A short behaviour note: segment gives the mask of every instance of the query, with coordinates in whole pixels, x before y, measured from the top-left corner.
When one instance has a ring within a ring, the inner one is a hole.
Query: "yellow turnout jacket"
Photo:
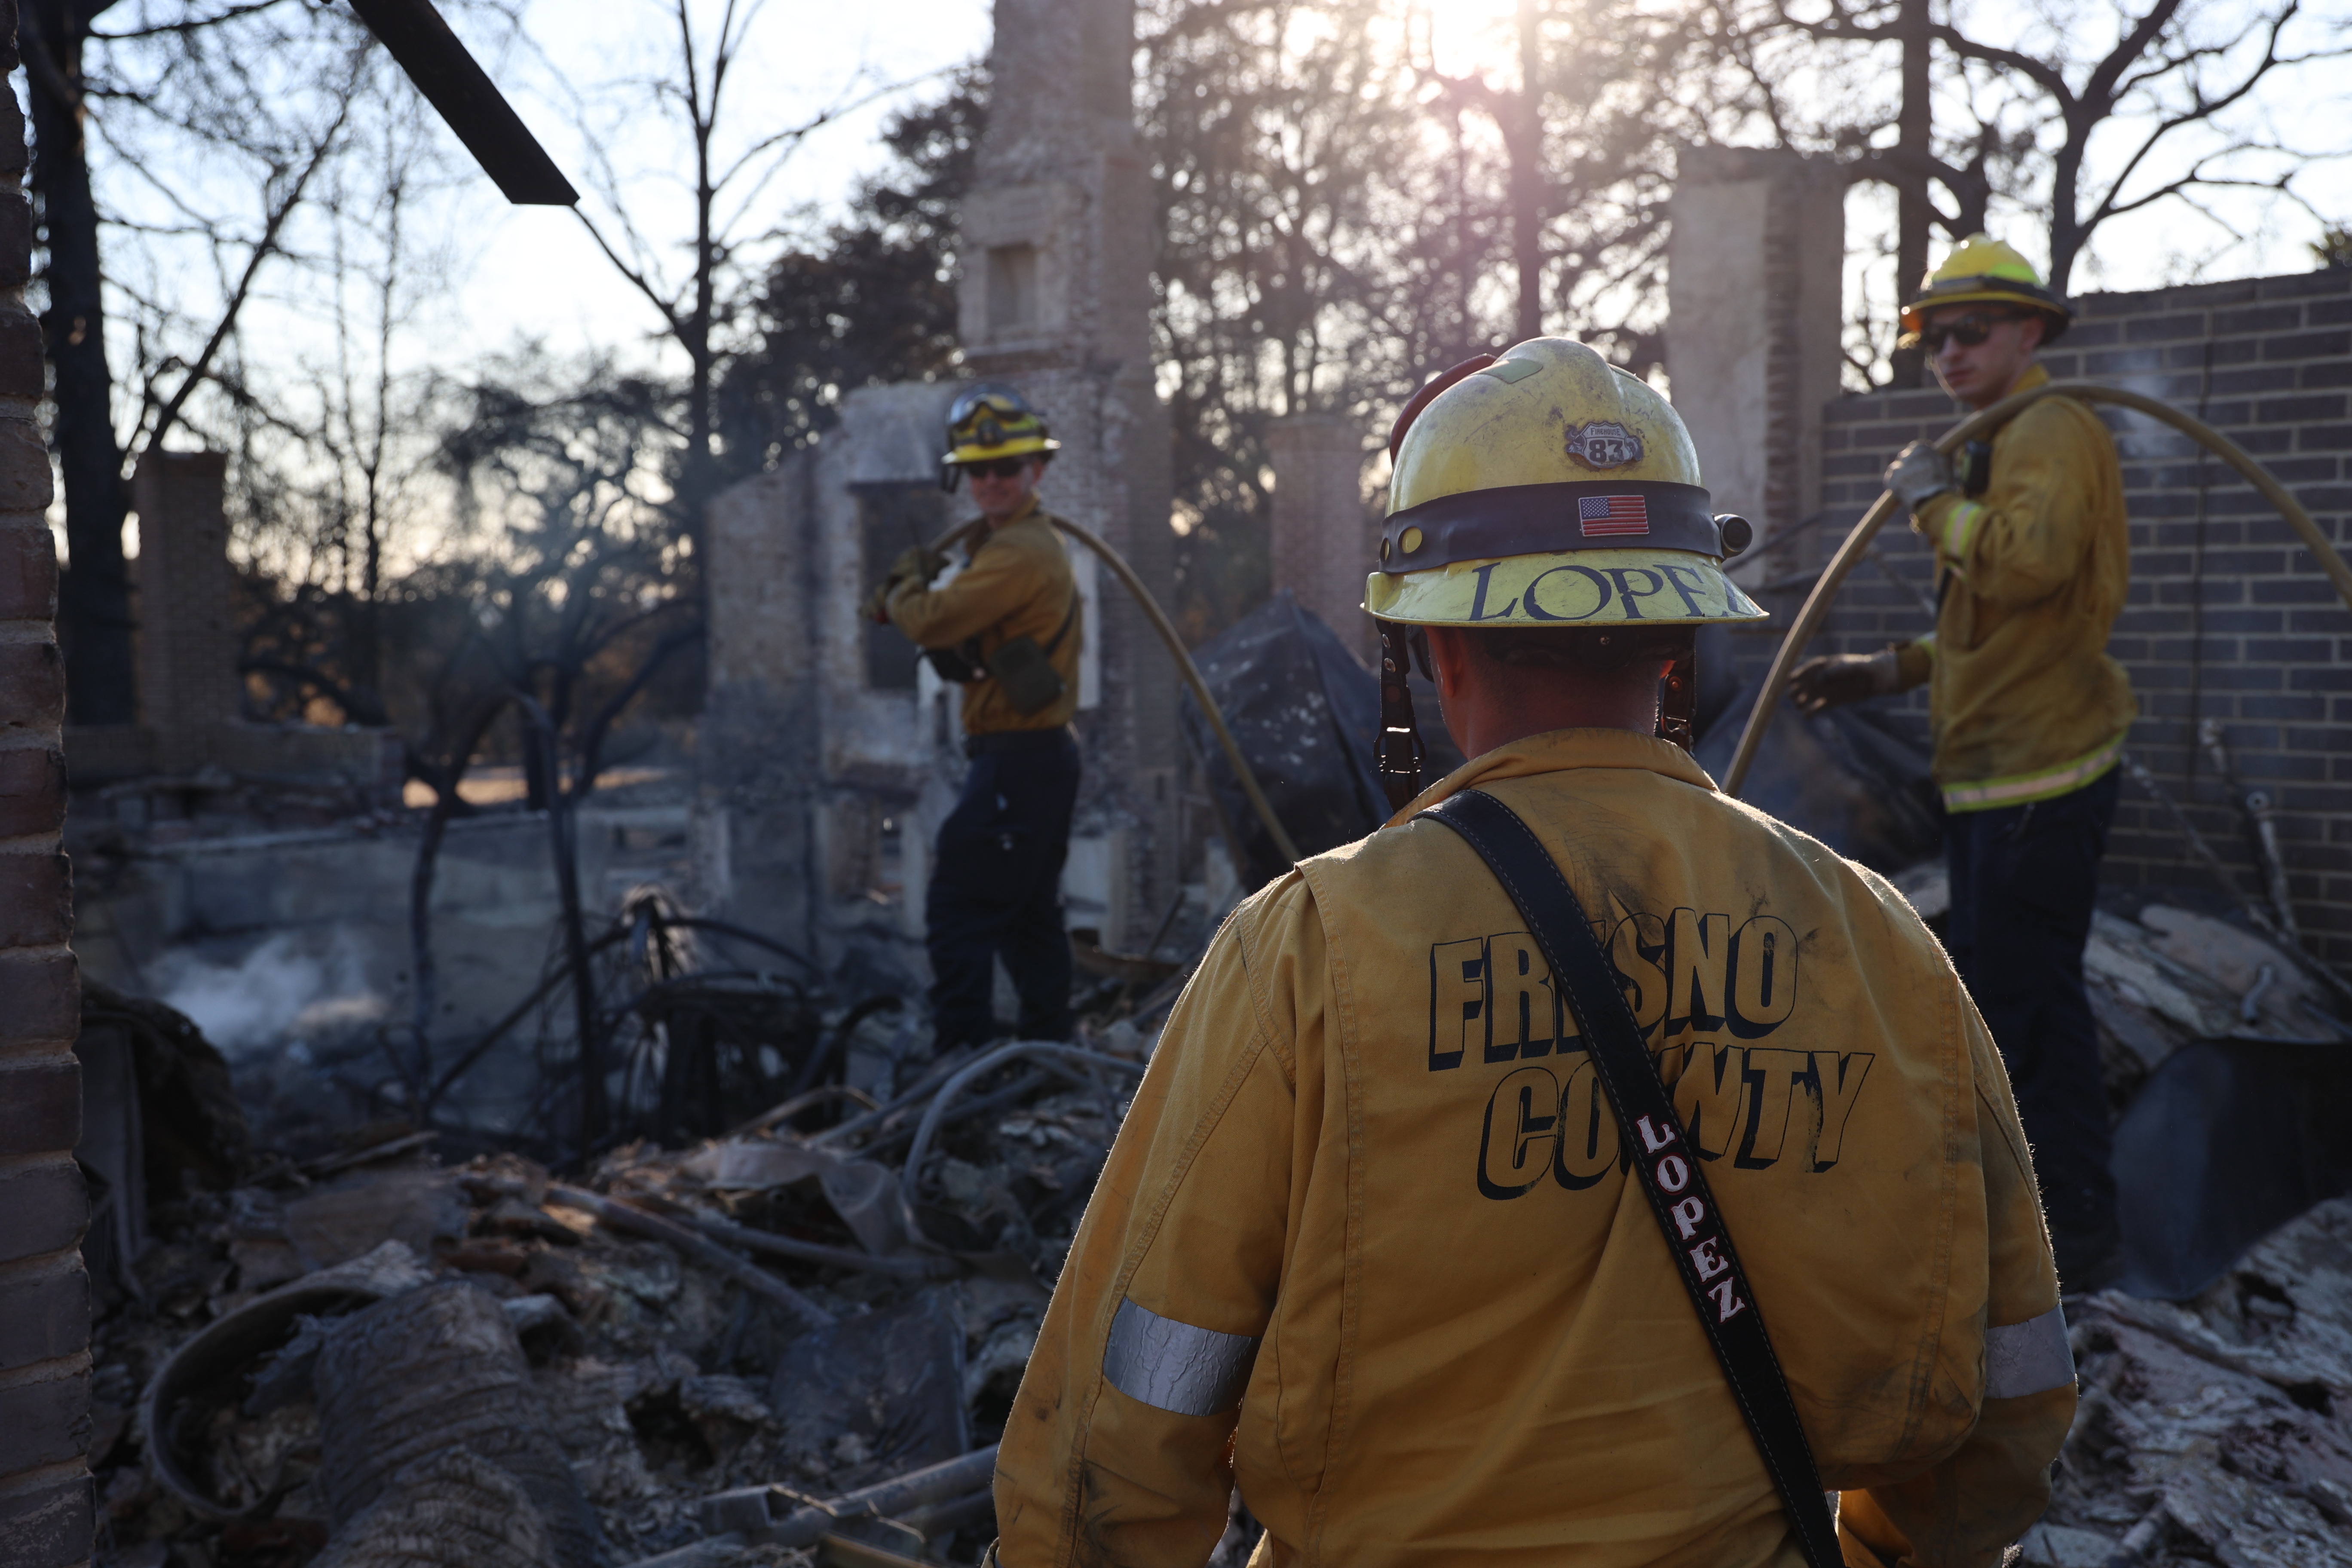
[[[985,676],[963,687],[961,715],[965,734],[1050,729],[1068,724],[1076,712],[1083,627],[1072,563],[1058,531],[1033,495],[1025,511],[992,532],[980,523],[980,539],[964,571],[936,590],[919,583],[906,583],[890,595],[886,604],[891,620],[908,637],[925,648],[954,647],[976,637],[982,660],[1011,638],[1027,636],[1044,649],[1068,623],[1048,658],[1065,683],[1064,695],[1036,713],[1022,714],[1006,700],[997,681]]]
[[[1257,1564],[1747,1567],[1801,1563],[1798,1546],[1531,939],[1500,886],[1463,839],[1409,813],[1474,784],[1515,808],[1554,853],[1595,922],[1722,1208],[1829,1488],[1842,1489],[1849,1561],[1988,1565],[2038,1516],[2076,1397],[2033,1176],[2000,1058],[1937,942],[1884,880],[1723,795],[1680,749],[1629,731],[1576,729],[1531,737],[1474,760],[1370,837],[1307,860],[1245,902],[1221,931],[1171,1017],[1085,1215],[1004,1432],[994,1489],[1004,1568],[1198,1568],[1224,1529],[1233,1482],[1266,1530]]]
[[[2034,403],[1995,434],[1989,489],[1978,500],[1949,493],[1932,499],[1914,518],[1912,526],[1935,545],[1941,605],[1935,633],[1896,650],[1903,688],[1929,683],[1935,774],[1949,811],[1969,811],[2025,804],[2082,788],[2115,766],[2137,709],[2126,674],[2104,650],[2128,587],[2128,538],[2118,458],[2110,435],[2087,405],[2055,395]],[[2037,364],[2016,385],[2021,392],[2051,379]]]

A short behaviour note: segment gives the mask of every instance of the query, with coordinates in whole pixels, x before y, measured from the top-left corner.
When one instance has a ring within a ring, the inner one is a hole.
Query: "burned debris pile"
[[[2194,1300],[2177,1304],[2106,1292],[2071,1306],[2068,1313],[2083,1400],[2057,1468],[2051,1511],[2021,1542],[2024,1568],[2179,1568],[2219,1563],[2231,1568],[2300,1568],[2352,1563],[2352,1199],[2326,1201],[2260,1241]]]
[[[596,1568],[677,1553],[673,1563],[972,1561],[993,1533],[990,1458],[1063,1258],[1143,1063],[1141,1036],[1113,1030],[1104,1050],[1029,1042],[943,1054],[882,1101],[841,1085],[792,1098],[728,1135],[672,1150],[635,1142],[592,1160],[570,1181],[512,1152],[439,1164],[433,1135],[380,1124],[306,1165],[272,1154],[148,1208],[149,1245],[100,1282],[92,1453],[110,1536],[104,1561],[149,1568],[511,1564],[518,1568]]]
[[[2179,1300],[2200,1295],[2253,1242],[2317,1203],[2352,1191],[2352,1032],[2343,1016],[2352,994],[2335,973],[2188,890],[2112,889],[2094,917],[2083,960],[2115,1129],[2113,1159],[2127,1269],[2120,1285],[2137,1296]],[[1922,863],[1891,879],[1931,926],[1939,926],[1950,901],[1941,859]]]
[[[239,1123],[222,1060],[170,1011],[94,991],[89,1047],[115,1062],[123,1157],[100,1163],[92,1456],[110,1532],[100,1560],[131,1568],[719,1567],[730,1563],[973,1562],[995,1529],[988,1482],[995,1443],[1086,1204],[1181,972],[1106,975],[1130,1001],[1087,1025],[1085,1046],[1025,1041],[934,1054],[911,1009],[838,998],[675,941],[692,925],[640,904],[641,941],[614,938],[598,1007],[644,1031],[613,1030],[616,1075],[661,1131],[593,1153],[488,1148],[483,1126],[385,1120],[322,1144]],[[2029,1565],[2351,1563],[2352,1258],[2352,1039],[2331,981],[2242,926],[2179,902],[2138,900],[2100,913],[2087,958],[2116,1103],[2132,1274],[2121,1289],[2068,1304],[2085,1396],[2046,1518],[2021,1543]],[[1939,900],[1932,867],[1897,881],[1931,920]],[[1240,1514],[1214,1562],[1241,1563],[1255,1532]],[[671,1076],[669,1045],[703,1072]]]

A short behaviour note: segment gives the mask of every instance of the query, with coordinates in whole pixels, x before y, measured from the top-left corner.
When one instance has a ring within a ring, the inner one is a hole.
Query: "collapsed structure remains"
[[[159,453],[140,469],[140,723],[63,730],[37,357],[0,362],[0,1563],[373,1562],[398,1496],[496,1562],[901,1560],[986,1539],[968,1485],[794,1542],[796,1512],[988,1441],[1139,1062],[1182,973],[1170,959],[1239,895],[1249,856],[1185,740],[1171,660],[1108,572],[1076,550],[1088,628],[1077,721],[1086,779],[1065,894],[1129,1016],[1090,1032],[1092,1058],[926,1062],[911,1012],[887,1005],[919,989],[926,856],[961,773],[952,690],[854,605],[891,558],[961,519],[937,481],[947,383],[861,389],[821,444],[714,500],[709,516],[710,685],[689,772],[608,793],[578,824],[591,916],[661,933],[662,908],[725,921],[805,956],[798,1051],[858,1064],[792,1110],[701,1147],[608,1149],[568,1186],[531,1163],[383,1125],[288,1154],[240,1145],[233,1067],[257,1112],[278,1106],[291,1043],[361,1055],[408,1003],[406,893],[418,841],[390,732],[255,725],[240,717],[219,456]],[[2233,1105],[2333,1070],[2344,998],[2226,919],[2241,897],[2263,904],[2328,963],[2352,961],[2352,615],[2254,492],[2170,432],[2116,412],[2135,548],[2132,595],[2113,645],[2143,702],[2092,965],[2119,1109],[2154,1124],[2144,1085]],[[2022,1543],[2033,1564],[2352,1561],[2352,1228],[2339,1172],[2315,1157],[2297,1168],[2284,1229],[2221,1264],[2185,1258],[2181,1305],[2110,1293],[2074,1322],[2086,1397],[2049,1520]],[[1163,599],[1171,587],[1169,431],[1150,362],[1148,193],[1129,108],[1128,0],[998,0],[997,106],[961,217],[960,325],[970,374],[1019,384],[1064,442],[1045,497],[1124,554]],[[1719,506],[1758,525],[1739,579],[1785,623],[1896,448],[1957,416],[1934,389],[1840,395],[1843,174],[1791,154],[1690,149],[1675,197],[1667,374]],[[2340,538],[2352,510],[2352,270],[2088,297],[2051,372],[2117,382],[2189,407],[2261,457]],[[447,1039],[481,1040],[540,972],[561,907],[542,823],[516,807],[453,826],[435,900]],[[1375,433],[1310,413],[1274,429],[1273,583],[1367,658],[1371,628],[1356,606],[1382,475]],[[1925,747],[1917,698],[1853,725],[1783,723],[1784,814],[1889,869],[1930,858],[1933,823],[1901,805]],[[370,1404],[369,1380],[461,1321],[480,1352],[462,1374],[498,1388],[521,1436],[511,1462],[334,1467],[398,1421]],[[1866,652],[1927,624],[1929,557],[1908,534],[1889,533],[1830,622],[1830,647]],[[226,975],[249,997],[283,974],[283,1005],[239,1023],[228,1061],[135,996]],[[0,126],[0,326],[30,342],[21,126]],[[237,1387],[142,1406],[161,1371],[223,1322],[277,1318],[262,1351],[211,1369]],[[1714,643],[1706,716],[1735,729],[1774,631]],[[478,1125],[495,1129],[528,1077],[485,1070]],[[2127,1122],[2117,1146],[2176,1166],[2187,1143]],[[868,1324],[829,1384],[811,1357],[848,1324]],[[2284,1123],[2273,1141],[2301,1152],[2341,1131],[2326,1121]],[[2228,891],[2181,836],[2177,807],[2229,868]],[[1932,915],[1932,872],[1904,885]]]

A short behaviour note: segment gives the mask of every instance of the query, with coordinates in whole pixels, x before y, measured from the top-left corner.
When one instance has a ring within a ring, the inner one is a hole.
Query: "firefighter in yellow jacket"
[[[2075,1392],[2032,1168],[1997,1054],[1936,940],[1885,881],[1719,792],[1683,749],[1660,737],[1662,677],[1700,625],[1761,617],[1727,578],[1688,435],[1662,398],[1578,342],[1538,338],[1437,395],[1403,433],[1370,612],[1424,640],[1450,733],[1472,759],[1365,840],[1308,859],[1244,903],[1218,934],[1172,1015],[1097,1184],[1003,1432],[994,1492],[1003,1568],[1198,1568],[1225,1530],[1232,1487],[1265,1528],[1254,1564],[1762,1568],[1804,1559],[1649,1205],[1576,1025],[1510,897],[1461,837],[1415,813],[1475,786],[1517,810],[1565,873],[1589,914],[1739,1253],[1824,1486],[1843,1492],[1841,1549],[1851,1564],[1990,1565],[2041,1511]]]
[[[1954,959],[2005,1058],[2036,1159],[2062,1279],[2069,1292],[2099,1289],[2121,1269],[2108,1113],[2083,964],[2101,858],[2117,801],[2120,752],[2137,710],[2126,675],[2105,649],[2128,586],[2128,541],[2117,453],[2105,427],[2084,403],[2053,396],[2034,403],[1992,437],[1989,471],[1972,487],[1926,441],[1905,447],[1887,478],[1936,552],[1940,609],[1932,635],[1875,654],[1817,658],[1797,671],[1791,693],[1805,710],[1927,684],[1935,745],[1934,772],[1943,794],[1952,900],[1948,933]],[[2013,249],[1978,235],[1953,251],[1904,314],[1952,396],[1978,409],[2048,381],[2036,352],[2065,329],[2072,312]]]
[[[1013,389],[982,384],[961,394],[950,407],[943,483],[967,479],[982,516],[967,528],[969,560],[961,573],[936,589],[929,585],[948,563],[920,546],[904,554],[868,603],[868,613],[915,640],[942,676],[965,683],[960,713],[970,768],[959,803],[942,825],[927,889],[926,917],[935,1039],[941,1048],[983,1042],[1004,1031],[992,1016],[993,962],[1001,958],[1019,996],[1018,1037],[1051,1040],[1070,1037],[1072,962],[1059,891],[1079,779],[1079,754],[1069,727],[1077,707],[1082,605],[1067,551],[1035,491],[1057,443],[1035,411]]]

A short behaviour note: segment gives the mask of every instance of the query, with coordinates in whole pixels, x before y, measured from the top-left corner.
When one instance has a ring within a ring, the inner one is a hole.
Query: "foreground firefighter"
[[[2118,457],[2105,427],[2084,403],[2053,395],[2018,415],[1959,472],[1927,441],[1906,447],[1886,477],[1936,552],[1940,611],[1932,635],[1878,653],[1814,659],[1796,671],[1791,695],[1806,710],[1928,684],[1935,740],[1934,773],[1943,791],[1952,900],[1948,934],[1952,955],[2005,1058],[2040,1173],[2061,1276],[2068,1293],[2099,1289],[2121,1266],[2107,1104],[2083,964],[2101,860],[2121,786],[2117,763],[2136,707],[2126,673],[2105,650],[2128,587],[2128,540]],[[2035,355],[2070,324],[2071,310],[2011,247],[1977,235],[1956,249],[1905,310],[1904,323],[1931,353],[1939,379],[1955,398],[1979,409],[2050,380]]]
[[[873,618],[896,626],[920,647],[941,676],[964,684],[961,721],[971,763],[959,804],[941,826],[925,906],[934,1021],[940,1048],[982,1043],[1002,1033],[991,1007],[993,962],[1001,957],[1020,998],[1019,1038],[1054,1040],[1070,1038],[1071,954],[1059,893],[1078,783],[1079,757],[1069,726],[1077,704],[1082,607],[1069,556],[1035,489],[1056,443],[1037,414],[1011,389],[982,384],[961,395],[950,409],[943,477],[949,487],[967,477],[982,517],[968,531],[969,564],[951,582],[929,586],[947,563],[919,544],[901,557],[867,605]]]
[[[1658,395],[1577,342],[1541,338],[1444,388],[1402,433],[1381,566],[1366,591],[1392,658],[1421,642],[1466,763],[1364,841],[1307,860],[1245,903],[1218,936],[1171,1019],[1094,1194],[1005,1428],[995,1487],[1003,1565],[1200,1565],[1225,1529],[1231,1485],[1267,1529],[1255,1563],[1734,1565],[1873,1561],[1989,1565],[2039,1515],[2076,1395],[2032,1171],[1997,1054],[1934,939],[1885,882],[1724,796],[1661,728],[1676,723],[1696,626],[1760,617],[1719,569],[1726,549],[1681,422]],[[1843,1540],[1822,1502],[1843,1491]]]

